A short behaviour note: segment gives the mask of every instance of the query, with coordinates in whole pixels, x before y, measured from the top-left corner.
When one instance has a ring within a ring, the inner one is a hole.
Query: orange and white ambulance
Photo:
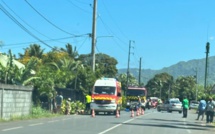
[[[103,78],[96,80],[96,81],[93,87],[92,91],[92,95],[91,108],[91,113],[93,109],[95,113],[95,114],[99,114],[99,112],[103,112],[109,114],[113,113],[115,115],[117,111],[117,109],[120,114],[120,109],[122,104],[121,91],[121,83],[114,78]]]

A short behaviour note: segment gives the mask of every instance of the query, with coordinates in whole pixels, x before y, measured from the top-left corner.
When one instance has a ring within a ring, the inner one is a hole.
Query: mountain
[[[141,81],[143,81],[145,85],[150,79],[154,77],[154,75],[165,72],[173,76],[174,78],[175,79],[180,76],[196,76],[197,74],[197,80],[198,84],[204,85],[205,77],[205,69],[206,59],[204,58],[202,59],[198,59],[190,60],[186,62],[184,61],[178,62],[178,63],[168,67],[166,67],[160,70],[142,69],[141,72]],[[207,85],[211,84],[215,84],[215,56],[212,56],[208,58],[208,66],[207,81]],[[134,75],[138,80],[139,77],[139,69],[137,68],[131,68],[130,71],[130,73]],[[118,69],[118,72],[119,74],[128,72],[127,71],[127,67],[126,69]]]

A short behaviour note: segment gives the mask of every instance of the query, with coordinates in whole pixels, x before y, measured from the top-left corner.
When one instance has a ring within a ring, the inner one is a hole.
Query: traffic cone
[[[139,108],[137,108],[136,112],[136,116],[139,116]]]
[[[142,109],[141,114],[142,115],[144,115],[144,109]]]
[[[116,110],[116,118],[119,118],[119,112],[120,111]]]
[[[134,117],[134,113],[133,108],[131,112],[131,117]]]
[[[93,108],[92,111],[92,117],[95,117],[95,112]]]

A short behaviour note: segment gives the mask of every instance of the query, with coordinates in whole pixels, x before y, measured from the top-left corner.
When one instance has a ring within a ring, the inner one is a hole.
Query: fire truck
[[[90,105],[91,109],[91,114],[93,109],[95,113],[95,114],[99,114],[99,112],[103,112],[109,114],[113,113],[115,115],[118,109],[119,115],[120,113],[120,109],[122,104],[121,91],[121,83],[114,78],[102,78],[95,81],[92,91],[92,100]]]
[[[135,110],[136,110],[136,109],[138,105],[138,95],[141,99],[141,109],[142,107],[145,111],[146,103],[147,92],[146,88],[142,87],[128,87],[128,88],[126,92],[126,108],[132,110],[132,109]]]

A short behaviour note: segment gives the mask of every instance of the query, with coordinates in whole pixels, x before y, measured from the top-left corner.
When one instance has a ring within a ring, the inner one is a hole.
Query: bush
[[[80,113],[80,112],[85,110],[85,104],[79,101],[74,101],[70,102],[71,109],[70,114],[73,114]],[[65,114],[66,108],[66,100],[63,100],[63,103],[61,108],[62,114]]]

